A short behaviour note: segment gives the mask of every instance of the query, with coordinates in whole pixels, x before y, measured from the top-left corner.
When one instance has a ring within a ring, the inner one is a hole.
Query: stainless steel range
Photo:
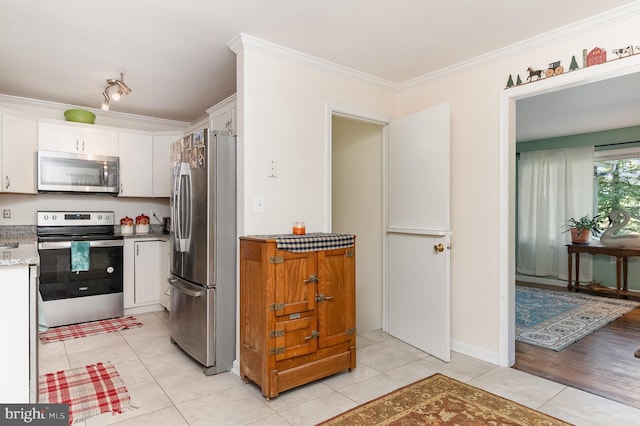
[[[42,296],[47,323],[51,327],[123,316],[123,237],[115,234],[115,215],[113,211],[92,211],[88,212],[68,211],[37,211],[37,224],[38,248],[40,259],[40,292]],[[81,254],[82,265],[78,267],[77,253]]]

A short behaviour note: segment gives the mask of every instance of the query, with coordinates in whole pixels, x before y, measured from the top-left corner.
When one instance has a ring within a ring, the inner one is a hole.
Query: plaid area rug
[[[115,368],[110,362],[105,362],[53,373],[44,374],[39,377],[39,403],[60,403],[69,405],[69,424],[83,421],[92,416],[103,413],[110,412],[114,414],[123,412],[131,407],[129,394],[121,378]]]
[[[143,324],[137,320],[134,316],[111,319],[51,328],[45,332],[40,333],[39,337],[41,341],[45,343],[50,342],[56,342],[65,340],[118,331],[142,326]]]
[[[516,340],[522,342],[558,351],[579,340],[639,306],[639,302],[595,296],[565,291],[551,290],[522,286],[516,286]]]

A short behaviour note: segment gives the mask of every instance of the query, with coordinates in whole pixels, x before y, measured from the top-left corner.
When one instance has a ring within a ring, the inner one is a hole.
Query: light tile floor
[[[108,413],[92,417],[83,423],[87,426],[111,424],[130,425],[311,425],[412,382],[438,372],[578,425],[640,425],[640,410],[513,369],[501,367],[453,352],[451,362],[442,362],[380,331],[361,334],[357,338],[357,368],[283,393],[267,402],[254,384],[243,384],[240,378],[232,372],[209,376],[203,374],[198,364],[169,341],[169,317],[166,311],[135,316],[144,323],[143,327],[63,342],[40,344],[40,374],[111,360],[122,377],[137,408],[115,416]]]

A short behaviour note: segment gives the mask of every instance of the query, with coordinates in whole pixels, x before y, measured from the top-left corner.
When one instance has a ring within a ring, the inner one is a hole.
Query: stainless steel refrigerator
[[[230,370],[235,357],[236,309],[236,138],[223,132],[216,132],[204,129],[184,137],[171,145],[172,188],[170,197],[171,219],[170,239],[171,243],[170,310],[171,340],[202,365],[205,374],[210,375]]]

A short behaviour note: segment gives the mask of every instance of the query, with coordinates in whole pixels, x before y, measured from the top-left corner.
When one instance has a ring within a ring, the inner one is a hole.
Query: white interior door
[[[412,345],[445,361],[450,361],[450,132],[450,104],[442,104],[397,120],[389,124],[387,187],[387,329],[390,334]]]

